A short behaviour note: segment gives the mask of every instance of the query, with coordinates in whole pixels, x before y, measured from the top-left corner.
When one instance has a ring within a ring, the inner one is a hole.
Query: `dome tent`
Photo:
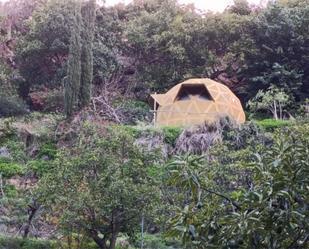
[[[177,126],[181,125],[185,126],[190,125],[200,124],[205,122],[210,123],[214,122],[223,117],[228,117],[237,123],[245,123],[245,115],[240,101],[228,87],[222,84],[207,78],[196,78],[194,79],[190,79],[178,84],[170,89],[169,91],[164,94],[152,94],[151,96],[154,103],[154,114],[155,124],[160,125],[164,125]]]

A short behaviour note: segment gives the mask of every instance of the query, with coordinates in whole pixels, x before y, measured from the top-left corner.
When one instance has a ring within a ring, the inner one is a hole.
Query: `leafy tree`
[[[65,112],[68,118],[73,114],[74,109],[78,106],[79,102],[81,82],[81,24],[81,2],[79,1],[73,2],[72,25],[68,61],[67,75],[65,79]]]
[[[128,48],[124,41],[123,36],[125,21],[120,19],[126,19],[127,17],[122,12],[126,10],[115,7],[108,8],[103,6],[97,9],[96,15],[97,14],[95,22],[95,38],[93,44],[93,51],[94,81],[95,84],[102,84],[106,83],[116,74],[120,71],[122,74],[123,66],[123,61],[120,59],[124,56],[123,52]]]
[[[92,0],[87,2],[85,7],[83,9],[83,14],[82,12],[83,19],[82,42],[81,66],[81,79],[80,100],[80,105],[85,106],[90,103],[91,93],[91,87],[93,76],[93,42],[94,34],[95,16],[96,0]]]
[[[251,13],[251,9],[247,0],[234,0],[234,4],[229,8],[228,9],[229,12],[234,13],[240,15],[249,15]]]
[[[21,77],[17,82],[23,97],[27,97],[30,90],[36,86],[43,85],[52,88],[60,86],[62,78],[65,76],[66,70],[66,63],[69,47],[71,21],[69,12],[70,13],[72,6],[69,1],[51,0],[52,1],[43,2],[37,6],[32,14],[31,18],[26,21],[27,27],[29,31],[20,37],[17,41],[15,52],[15,59],[19,73]]]
[[[291,92],[296,101],[304,99],[308,96],[308,59],[306,56],[309,50],[308,43],[309,36],[308,35],[309,20],[308,16],[309,10],[308,5],[299,4],[303,1],[288,1],[290,4],[271,3],[257,14],[245,30],[249,35],[251,45],[242,50],[244,60],[242,66],[239,71],[239,77],[244,79],[247,83],[243,90],[246,94],[245,100],[252,98],[260,89],[266,89],[273,84],[280,88],[284,88],[286,92]],[[292,7],[289,5],[293,2],[300,2]]]
[[[155,171],[154,158],[148,153],[144,153],[134,145],[134,140],[124,131],[119,129],[106,131],[104,138],[100,138],[96,131],[88,125],[80,134],[75,146],[70,150],[65,150],[54,163],[52,171],[41,181],[41,195],[54,214],[59,214],[61,221],[60,225],[65,231],[73,233],[81,233],[93,239],[100,248],[107,248],[114,249],[119,233],[133,234],[140,221],[142,214],[146,214],[151,211],[159,193],[151,172]]]
[[[290,96],[283,91],[283,90],[278,88],[274,86],[272,86],[268,88],[266,92],[260,90],[254,98],[250,100],[247,104],[252,111],[262,110],[266,110],[271,112],[273,116],[274,119],[282,119],[283,117],[284,108],[289,104],[291,100]]]
[[[137,76],[136,82],[144,82],[136,86],[136,91],[148,91],[144,88],[152,88],[152,91],[163,91],[180,81],[189,77],[207,77],[223,81],[234,86],[235,82],[226,78],[235,78],[238,70],[240,66],[238,62],[243,58],[243,54],[239,52],[240,48],[249,46],[247,44],[249,39],[244,31],[252,17],[248,15],[243,16],[229,12],[222,14],[215,14],[209,13],[203,17],[194,10],[188,6],[181,6],[174,1],[168,1],[148,0],[141,6],[136,3],[136,7],[140,7],[126,24],[124,34],[127,40],[128,52],[126,55],[134,59]]]
[[[206,165],[200,157],[190,157],[184,160],[175,160],[169,168],[171,183],[188,195],[183,207],[177,208],[170,221],[169,236],[181,238],[186,248],[296,248],[305,248],[308,243],[308,194],[306,188],[308,181],[308,145],[309,127],[306,125],[301,127],[288,128],[277,133],[273,145],[260,153],[256,154],[256,158],[253,162],[249,160],[241,164],[251,171],[251,181],[247,187],[239,186],[230,190],[221,189],[221,183],[217,181],[217,167],[211,167],[211,163]],[[252,150],[251,155],[255,154]],[[178,168],[180,164],[184,165]]]

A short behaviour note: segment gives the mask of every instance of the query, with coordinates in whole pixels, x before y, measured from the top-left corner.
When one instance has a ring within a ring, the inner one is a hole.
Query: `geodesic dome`
[[[200,124],[205,122],[210,123],[217,121],[221,118],[228,117],[237,123],[245,123],[245,115],[240,101],[228,87],[222,84],[207,78],[196,78],[194,79],[190,79],[178,84],[170,89],[169,91],[164,94],[153,94],[150,96],[154,99],[155,123],[158,125],[164,125],[177,126],[181,125],[185,126],[189,125]]]

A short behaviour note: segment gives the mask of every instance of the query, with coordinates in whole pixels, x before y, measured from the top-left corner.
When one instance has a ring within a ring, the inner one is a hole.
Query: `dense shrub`
[[[119,104],[119,108],[121,113],[123,117],[123,122],[129,124],[135,124],[139,121],[143,122],[146,121],[151,121],[152,117],[152,115],[150,111],[149,106],[147,103],[140,101],[133,100],[129,100],[123,102]]]
[[[43,89],[45,90],[37,91],[33,92],[29,94],[31,101],[31,105],[32,109],[37,111],[52,112],[63,111],[64,107],[64,101],[63,90],[61,89]]]
[[[50,169],[50,165],[49,161],[38,159],[40,160],[33,160],[28,162],[27,167],[27,168],[38,176],[42,176],[47,173],[48,173],[49,169]]]
[[[168,235],[174,238],[181,239],[185,247],[190,249],[223,248],[285,248],[296,249],[308,247],[308,192],[306,188],[308,180],[308,151],[309,125],[285,127],[277,130],[274,134],[274,143],[260,151],[253,149],[245,152],[253,157],[248,157],[239,164],[239,160],[229,163],[233,170],[242,169],[239,173],[244,174],[246,170],[250,170],[247,180],[247,186],[237,186],[237,181],[232,188],[222,188],[223,184],[218,179],[218,172],[222,165],[207,161],[202,157],[190,156],[178,157],[166,166],[169,174],[168,183],[182,191],[186,201],[181,203],[174,211],[174,215],[169,221]],[[225,170],[225,176],[233,175]],[[221,151],[224,156],[225,151]]]
[[[181,248],[179,242],[178,242],[174,240],[167,240],[160,234],[144,234],[143,244],[143,248],[148,249],[176,249]],[[134,244],[135,247],[133,248],[141,248],[141,237],[139,236],[137,240]]]
[[[164,136],[164,141],[169,144],[173,146],[175,145],[177,139],[182,131],[182,129],[178,127],[164,127],[162,129]]]
[[[8,178],[17,175],[22,174],[24,172],[24,168],[20,165],[16,163],[8,162],[0,162],[0,171],[3,177]]]
[[[15,186],[14,185],[6,184],[4,187],[4,192],[6,197],[11,198],[15,198],[18,194],[18,192]]]
[[[27,107],[27,105],[19,98],[15,96],[6,96],[2,94],[0,94],[0,117],[4,117],[21,115],[25,114],[28,112]]]
[[[19,138],[15,135],[17,134],[14,134],[10,136],[3,141],[0,146],[3,146],[9,150],[10,156],[12,160],[20,163],[24,163],[27,159],[26,151],[24,142],[19,140]]]
[[[287,120],[283,120],[267,119],[263,119],[265,120],[257,121],[257,124],[263,128],[268,131],[273,131],[275,129],[282,127],[287,126],[291,124],[291,122]]]
[[[40,158],[44,157],[42,156],[47,156],[49,160],[50,159],[54,159],[57,153],[57,148],[55,144],[51,142],[49,142],[44,144],[43,144],[39,151],[38,156]]]
[[[10,238],[12,237],[0,237],[0,249],[57,249],[56,245],[54,242],[42,240],[32,239]]]

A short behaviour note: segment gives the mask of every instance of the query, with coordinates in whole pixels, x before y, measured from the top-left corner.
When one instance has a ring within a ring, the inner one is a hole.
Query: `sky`
[[[233,2],[233,0],[178,0],[179,3],[185,4],[194,3],[195,7],[202,10],[210,10],[216,12],[222,12],[227,6],[232,4]],[[123,3],[127,4],[131,2],[131,0],[105,0],[106,4],[106,5],[110,6],[120,2]],[[265,0],[248,0],[250,3],[255,4],[260,4],[260,2],[265,2]]]
[[[194,3],[195,7],[202,10],[210,10],[216,12],[222,12],[225,8],[233,3],[233,0],[178,0],[179,3],[183,4],[187,4]],[[118,3],[123,3],[127,4],[131,2],[133,0],[105,0],[106,6],[110,6],[114,5]],[[266,0],[248,0],[250,4],[256,4],[265,3],[268,1]],[[8,0],[0,0],[0,2],[10,1]]]

